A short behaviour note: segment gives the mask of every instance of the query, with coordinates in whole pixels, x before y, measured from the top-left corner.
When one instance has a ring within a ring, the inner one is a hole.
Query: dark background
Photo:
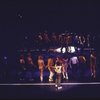
[[[86,33],[91,32],[92,34],[97,33],[95,34],[99,34],[100,30],[99,31],[100,23],[100,13],[99,11],[100,7],[98,2],[94,2],[90,0],[82,1],[65,1],[67,2],[55,1],[50,2],[48,1],[22,1],[9,0],[5,1],[1,1],[0,4],[0,34],[1,34],[0,38],[1,50],[3,51],[5,50],[17,48],[17,47],[20,42],[19,42],[22,38],[24,36],[27,34],[29,35],[38,33],[43,31],[47,29],[48,33],[57,32],[63,32],[66,30],[70,31],[71,32]]]

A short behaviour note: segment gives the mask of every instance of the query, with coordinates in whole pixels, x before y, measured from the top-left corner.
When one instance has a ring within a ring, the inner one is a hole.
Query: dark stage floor
[[[61,90],[57,90],[54,85],[53,83],[49,85],[48,85],[45,83],[38,83],[40,84],[35,85],[37,84],[31,85],[33,84],[15,84],[11,85],[13,84],[7,85],[8,84],[4,85],[2,85],[4,84],[0,85],[0,99],[15,99],[13,98],[20,99],[35,99],[33,98],[38,99],[51,99],[58,98],[62,99],[65,98],[63,99],[72,98],[100,98],[100,83],[90,84],[91,83],[87,84],[80,84],[80,85],[76,83],[77,84],[73,84],[75,85],[68,83],[70,84],[62,84],[62,88],[63,87]],[[41,84],[43,85],[40,85]]]

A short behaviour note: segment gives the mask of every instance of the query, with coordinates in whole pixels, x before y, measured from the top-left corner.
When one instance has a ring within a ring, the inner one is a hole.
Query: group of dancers
[[[57,56],[54,58],[53,56],[49,56],[46,63],[45,62],[44,58],[42,54],[37,56],[39,57],[38,58],[36,62],[35,61],[34,63],[33,58],[31,54],[32,53],[28,53],[27,59],[25,59],[25,57],[22,53],[20,56],[20,65],[21,77],[19,78],[24,79],[25,77],[25,75],[27,71],[31,73],[30,81],[31,79],[32,81],[35,76],[34,75],[35,68],[39,68],[38,69],[40,73],[40,81],[43,82],[44,78],[44,72],[45,68],[47,68],[49,72],[48,81],[50,82],[55,81],[56,86],[57,88],[61,88],[60,84],[62,79],[62,78],[68,80],[69,78],[68,72],[68,68],[71,68],[74,80],[75,79],[77,78],[77,71],[80,67],[80,74],[82,79],[84,76],[85,68],[87,67],[86,62],[87,62],[87,58],[83,55],[78,55],[74,54],[69,58],[66,53],[65,55],[67,56],[61,57],[62,56]],[[90,54],[90,59],[88,60],[89,62],[89,66],[92,78],[96,78],[96,54],[93,50]],[[54,81],[54,76],[56,76],[56,78]],[[36,65],[35,63],[36,63],[38,64]]]

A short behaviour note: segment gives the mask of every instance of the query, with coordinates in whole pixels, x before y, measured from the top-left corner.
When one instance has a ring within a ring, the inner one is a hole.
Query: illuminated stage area
[[[16,98],[17,99],[44,99],[53,99],[57,98],[62,99],[75,98],[79,99],[77,98],[100,98],[100,94],[99,96],[100,90],[100,83],[93,82],[91,83],[74,83],[70,82],[72,83],[62,83],[62,89],[58,90],[55,88],[54,83],[28,83],[22,84],[24,83],[18,84],[20,83],[16,84],[1,84],[0,86],[1,90],[0,88],[0,94],[1,92],[0,98],[7,99],[7,98],[12,99]]]
[[[4,66],[0,74],[0,86],[1,90],[0,91],[1,95],[0,98],[20,98],[24,99],[28,98],[45,99],[61,98],[59,99],[66,98],[100,98],[100,69],[99,64],[100,66],[99,57],[99,53],[93,41],[92,45],[90,41],[84,42],[81,44],[78,39],[77,44],[77,46],[75,42],[72,38],[71,44],[63,44],[66,42],[56,41],[51,41],[50,46],[48,42],[46,45],[44,41],[38,41],[34,39],[37,44],[35,43],[32,49],[29,45],[28,41],[26,36],[25,39],[22,43],[23,47],[19,47],[14,53],[10,53],[13,55],[5,56],[3,54],[3,64],[0,66]],[[62,39],[69,36],[72,35],[74,39],[75,39],[76,34],[71,34],[71,32],[68,36],[64,34]],[[48,58],[51,58],[53,63],[50,70],[49,68],[49,64],[47,63],[51,60]],[[62,68],[57,74],[56,67],[56,66],[61,66]],[[38,63],[42,58],[42,63],[43,67],[41,68],[39,67],[39,63]],[[57,86],[60,84],[56,83],[57,78],[61,80],[58,81],[61,81],[60,86]],[[57,76],[60,72],[60,78]],[[27,42],[25,45],[24,46],[24,42]],[[87,37],[86,40],[88,40]],[[60,42],[62,43],[58,43],[58,42]]]
[[[61,83],[62,89],[60,89],[60,90],[55,87],[55,83],[6,83],[2,84],[1,82],[0,86],[35,86],[46,87],[47,86],[49,91],[53,91],[54,93],[54,91],[58,92],[61,91],[59,92],[64,91],[66,90],[66,91],[72,88],[79,86],[92,85],[90,86],[94,85],[94,86],[98,85],[99,87],[100,83],[100,82],[85,82],[81,83],[83,82],[79,83],[80,82],[69,81],[71,82]]]

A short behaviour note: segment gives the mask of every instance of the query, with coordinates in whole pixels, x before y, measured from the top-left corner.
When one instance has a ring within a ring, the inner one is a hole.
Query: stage
[[[0,84],[0,99],[15,99],[13,98],[18,99],[53,99],[57,98],[61,99],[65,98],[63,99],[72,98],[100,98],[100,82],[85,82],[81,83],[77,82],[69,82],[65,83],[61,83],[62,87],[62,89],[61,90],[57,90],[55,87],[55,83],[14,83],[4,84]]]

